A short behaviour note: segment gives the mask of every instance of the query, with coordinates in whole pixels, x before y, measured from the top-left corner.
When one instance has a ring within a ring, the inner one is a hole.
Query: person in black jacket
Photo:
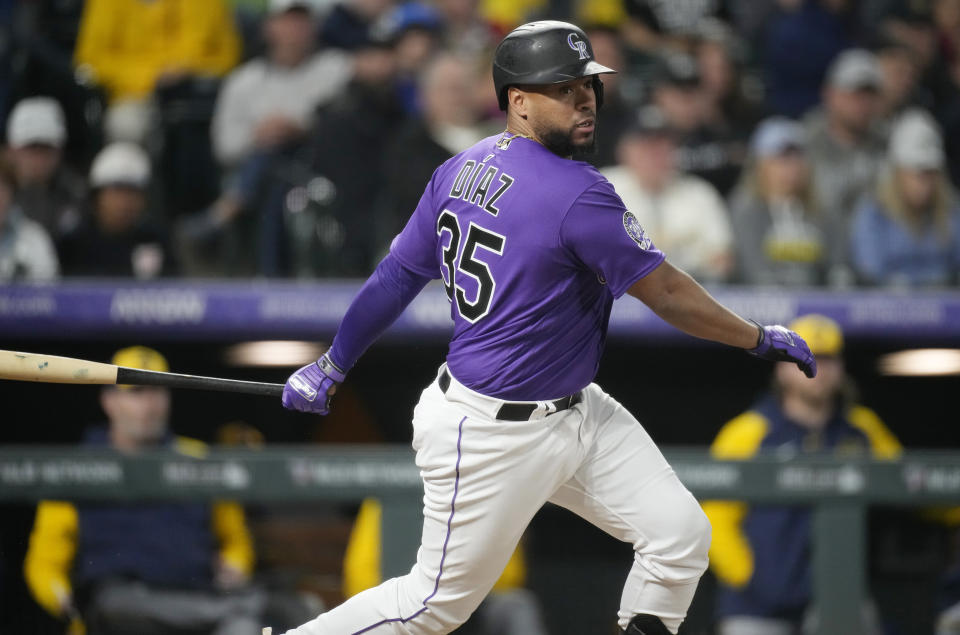
[[[400,231],[418,204],[424,188],[437,166],[494,131],[481,124],[480,104],[475,96],[474,85],[479,80],[476,66],[472,66],[469,59],[450,53],[444,53],[435,57],[420,74],[418,96],[423,116],[410,119],[399,131],[386,150],[385,187],[378,208],[381,218],[377,225],[377,240],[379,248],[385,253],[391,239]]]
[[[67,276],[104,276],[148,279],[171,275],[175,269],[165,235],[162,229],[147,217],[147,193],[151,172],[150,162],[145,152],[135,144],[119,142],[105,147],[94,160],[90,174],[90,207],[78,226],[63,236],[58,245],[63,274]]]

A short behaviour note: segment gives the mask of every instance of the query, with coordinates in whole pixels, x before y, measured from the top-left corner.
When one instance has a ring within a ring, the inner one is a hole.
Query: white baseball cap
[[[911,169],[926,170],[941,169],[945,163],[945,155],[942,136],[936,123],[928,113],[921,109],[911,109],[900,116],[895,123],[891,132],[889,148],[889,158],[894,165]]]
[[[145,151],[137,145],[129,142],[116,142],[107,146],[97,154],[92,164],[90,172],[90,187],[97,188],[112,185],[128,186],[143,189],[148,185],[151,173],[150,161]]]
[[[882,75],[875,55],[864,49],[848,49],[839,54],[831,64],[827,76],[827,83],[832,87],[851,91],[860,89],[879,90],[882,85]]]
[[[43,144],[61,148],[66,140],[67,134],[63,110],[57,101],[48,97],[32,97],[19,101],[10,114],[7,123],[7,139],[10,146],[15,147],[21,147],[32,144]]]

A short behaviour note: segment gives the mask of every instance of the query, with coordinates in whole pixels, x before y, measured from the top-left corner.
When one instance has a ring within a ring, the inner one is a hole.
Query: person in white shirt
[[[317,6],[312,0],[269,0],[264,26],[266,53],[245,63],[227,77],[218,97],[211,126],[213,153],[223,169],[224,178],[223,191],[208,209],[188,219],[181,229],[184,261],[189,274],[221,275],[230,271],[245,273],[235,263],[237,252],[246,260],[250,250],[273,254],[284,241],[283,218],[277,211],[286,184],[277,176],[286,173],[290,159],[306,142],[313,128],[317,111],[342,93],[354,75],[354,57],[340,50],[331,49],[315,52],[317,36]],[[221,255],[219,243],[231,246]],[[243,212],[249,212],[246,220],[239,218]]]
[[[303,137],[309,129],[316,109],[331,100],[341,92],[352,75],[352,62],[349,54],[336,50],[314,51],[316,36],[316,17],[313,3],[306,0],[270,0],[264,27],[267,50],[264,56],[252,59],[235,70],[227,77],[218,99],[212,124],[212,139],[216,157],[226,168],[233,168],[256,151],[272,149]]]
[[[635,119],[622,138],[617,149],[618,165],[600,170],[614,186],[626,206],[660,248],[671,254],[671,261],[702,282],[725,281],[731,273],[734,263],[733,234],[724,201],[715,188],[703,179],[678,172],[676,161],[676,143],[674,133],[660,110],[653,105],[639,110]]]

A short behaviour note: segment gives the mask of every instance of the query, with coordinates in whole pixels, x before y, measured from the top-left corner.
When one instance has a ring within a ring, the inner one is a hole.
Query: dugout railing
[[[250,502],[357,501],[372,494],[382,499],[384,525],[382,562],[385,575],[404,574],[415,558],[421,520],[421,481],[409,447],[335,446],[321,449],[287,446],[255,450],[212,450],[202,459],[165,452],[155,452],[126,456],[107,451],[61,447],[6,447],[0,448],[0,501],[67,500],[167,500],[224,498]],[[715,461],[703,450],[668,448],[665,453],[683,482],[699,499],[733,499],[756,503],[769,502],[810,505],[814,512],[814,593],[820,616],[820,635],[859,634],[859,609],[866,592],[866,511],[870,505],[922,506],[960,503],[960,453],[913,452],[892,463],[854,458],[803,457],[762,457],[749,461]]]

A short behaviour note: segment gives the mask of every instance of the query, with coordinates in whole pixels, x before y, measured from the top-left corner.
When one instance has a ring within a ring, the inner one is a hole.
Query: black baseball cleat
[[[639,614],[632,619],[627,628],[625,635],[672,635],[669,631],[657,617],[645,614]]]

